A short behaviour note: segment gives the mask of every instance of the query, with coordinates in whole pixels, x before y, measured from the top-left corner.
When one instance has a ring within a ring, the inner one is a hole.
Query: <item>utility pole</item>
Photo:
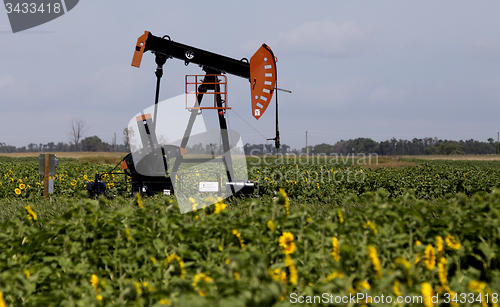
[[[307,136],[308,132],[306,130],[306,156],[308,156],[308,143]]]
[[[497,132],[497,154],[500,154],[500,132]]]

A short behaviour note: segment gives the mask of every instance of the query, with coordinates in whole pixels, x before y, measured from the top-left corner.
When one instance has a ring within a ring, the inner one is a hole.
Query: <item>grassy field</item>
[[[57,158],[68,158],[77,159],[83,162],[99,163],[108,164],[115,164],[119,162],[127,153],[121,152],[55,152]],[[0,156],[16,158],[29,157],[38,157],[40,153],[36,152],[27,152],[23,153],[0,153]]]
[[[384,166],[385,167],[394,167],[398,168],[410,166],[417,166],[417,163],[412,162],[408,162],[408,160],[454,160],[493,161],[500,161],[500,155],[421,155],[417,156],[380,156],[374,157],[372,161],[363,167],[368,168],[368,167],[375,168]],[[118,163],[120,159],[124,157],[127,153],[119,152],[56,152],[56,156],[59,158],[72,158],[87,162],[98,163],[114,164]],[[27,152],[25,153],[0,153],[0,156],[11,157],[38,157],[40,153],[36,152]]]
[[[280,165],[282,191],[274,198],[276,167],[272,159],[248,158],[249,178],[259,180],[261,194],[258,198],[221,200],[205,208],[203,202],[193,204],[195,211],[180,215],[175,196],[90,198],[85,193],[85,184],[95,173],[107,171],[113,166],[103,163],[103,157],[119,158],[99,153],[69,153],[61,158],[55,179],[55,193],[50,200],[40,196],[37,155],[29,157],[0,156],[0,306],[86,306],[296,306],[298,301],[311,301],[310,306],[497,306],[500,283],[500,163],[496,159],[427,160],[410,157],[379,157],[378,162],[367,163],[357,160],[285,160]],[[335,303],[350,295],[361,298],[352,304]],[[399,298],[416,297],[416,302],[396,304]],[[383,303],[376,303],[366,297],[383,296]]]

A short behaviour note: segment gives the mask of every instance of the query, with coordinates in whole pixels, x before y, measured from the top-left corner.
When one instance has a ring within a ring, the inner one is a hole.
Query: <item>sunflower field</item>
[[[95,172],[107,172],[111,166],[79,162],[75,160],[61,161],[55,179],[55,192],[51,200],[42,198],[37,160],[0,158],[0,197],[0,306],[293,306],[297,305],[318,306],[498,306],[500,287],[500,263],[499,250],[500,214],[499,165],[492,162],[417,161],[418,166],[398,169],[386,168],[371,169],[353,165],[302,165],[289,163],[281,165],[280,191],[274,197],[276,166],[264,164],[257,166],[249,161],[249,177],[260,181],[260,198],[219,200],[215,205],[181,215],[174,196],[90,198],[84,193],[86,178],[90,180]]]

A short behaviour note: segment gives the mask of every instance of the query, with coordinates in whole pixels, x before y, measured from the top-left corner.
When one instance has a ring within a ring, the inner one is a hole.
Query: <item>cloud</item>
[[[15,44],[14,44],[12,39],[5,38],[6,36],[7,35],[2,35],[2,42],[0,45],[0,55],[5,56],[13,56],[17,54],[15,50]],[[3,31],[0,31],[0,35],[3,34]],[[9,33],[10,34],[11,34],[10,30]]]
[[[365,110],[371,110],[392,109],[396,106],[399,111],[408,107],[410,98],[418,92],[376,79],[358,76],[343,79],[317,83],[311,82],[302,82],[295,85],[293,91],[295,98],[299,101],[307,101],[307,103],[324,110],[334,110],[347,109],[354,107]],[[371,116],[371,113],[366,113],[367,116]]]
[[[81,48],[85,46],[86,45],[84,41],[81,39],[70,39],[72,40],[67,40],[62,42],[59,44],[62,50],[63,49],[69,51],[73,51]]]
[[[125,64],[106,66],[89,74],[81,76],[77,74],[74,78],[59,79],[55,80],[49,79],[36,79],[32,80],[22,79],[11,74],[0,76],[0,96],[3,101],[10,102],[4,106],[4,111],[15,110],[21,108],[26,109],[26,112],[42,112],[63,109],[73,113],[77,113],[89,109],[102,112],[113,110],[117,112],[131,112],[130,107],[138,103],[144,95],[144,88],[147,72],[137,70]],[[149,93],[148,98],[152,100],[155,92]]]
[[[380,105],[392,105],[403,104],[406,100],[406,96],[404,90],[394,90],[388,87],[384,86],[379,86],[373,90],[369,96],[368,101],[373,104]]]
[[[27,108],[32,109],[38,107],[39,103],[38,99],[40,91],[37,84],[32,81],[23,79],[23,81],[10,74],[4,76],[0,78],[0,97],[2,97],[2,102],[6,102],[2,106],[4,112],[9,110],[13,110],[21,108]]]
[[[103,68],[99,71],[86,78],[83,85],[92,92],[89,95],[89,105],[94,105],[102,107],[105,105],[112,107],[123,107],[124,102],[133,103],[132,97],[136,98],[140,96],[143,91],[141,87],[145,84],[145,80],[147,80],[145,71],[138,71],[128,65],[120,64],[119,65],[107,66]]]
[[[56,108],[66,108],[70,107],[71,112],[75,113],[83,110],[92,109],[100,112],[112,110],[118,111],[127,109],[130,105],[134,105],[143,93],[141,86],[144,86],[144,77],[146,72],[137,71],[130,67],[124,64],[116,65],[106,66],[85,76],[78,76],[73,79],[69,79],[59,83],[42,84],[38,85],[40,89],[40,99],[51,102],[51,107]]]
[[[344,106],[360,101],[366,100],[366,96],[369,94],[368,90],[371,86],[369,81],[360,77],[347,78],[347,79],[332,81],[323,84],[311,83],[301,83],[294,85],[294,91],[302,100],[307,101],[314,102],[314,104],[324,108],[328,108]]]
[[[500,88],[500,78],[486,78],[482,80],[479,83],[480,88],[489,90],[487,89],[499,90]]]
[[[371,47],[372,43],[373,30],[368,28],[363,28],[357,23],[352,21],[348,21],[338,24],[332,21],[324,20],[326,21],[312,21],[305,23],[298,27],[285,32],[281,32],[275,37],[270,39],[269,43],[273,48],[299,55],[312,55],[322,57],[344,57],[362,54]]]
[[[476,57],[487,60],[500,61],[500,36],[488,36],[480,39],[474,42],[470,47],[467,54],[471,56]]]
[[[16,78],[12,75],[7,75],[0,78],[0,88],[14,84],[16,82]]]

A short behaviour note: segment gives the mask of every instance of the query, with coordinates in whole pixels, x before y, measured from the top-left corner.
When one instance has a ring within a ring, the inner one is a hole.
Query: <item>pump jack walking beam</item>
[[[169,57],[184,60],[186,65],[192,63],[217,70],[226,73],[231,74],[248,79],[250,78],[250,66],[247,59],[237,60],[227,57],[172,41],[167,35],[168,39],[157,37],[146,31],[138,40],[138,41],[131,66],[140,67],[143,53],[147,51],[150,51],[154,53],[163,53]]]
[[[257,120],[262,116],[271,101],[276,85],[277,76],[276,59],[271,49],[264,43],[249,60],[245,58],[238,60],[172,41],[168,36],[159,37],[155,36],[146,30],[143,35],[138,38],[131,66],[140,67],[144,51],[150,51],[156,55],[183,60],[186,64],[193,63],[201,66],[205,69],[210,69],[225,74],[230,74],[244,78],[249,80],[251,88],[252,114]]]

